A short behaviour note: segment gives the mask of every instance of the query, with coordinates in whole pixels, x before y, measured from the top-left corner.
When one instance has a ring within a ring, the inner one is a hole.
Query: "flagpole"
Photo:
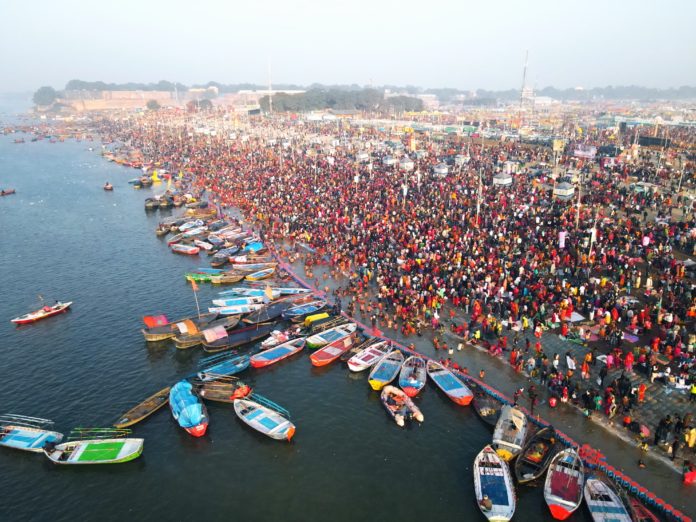
[[[195,282],[196,281],[191,281],[192,283],[192,288],[196,305],[198,317],[200,320],[201,316],[199,305],[197,298],[197,294],[196,292],[197,286]]]

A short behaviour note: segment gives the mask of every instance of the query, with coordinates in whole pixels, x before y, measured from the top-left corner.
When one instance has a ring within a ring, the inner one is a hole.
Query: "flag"
[[[267,301],[272,301],[273,299],[273,292],[270,286],[270,285],[267,284],[265,287],[264,292],[264,296],[269,300]]]
[[[197,292],[199,288],[198,287],[197,283],[193,280],[191,280],[192,288],[194,292]]]

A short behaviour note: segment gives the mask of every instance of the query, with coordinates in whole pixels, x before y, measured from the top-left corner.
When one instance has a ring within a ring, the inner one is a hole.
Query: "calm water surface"
[[[129,464],[88,468],[55,467],[42,456],[4,450],[0,452],[0,520],[174,520],[321,521],[387,520],[414,521],[484,520],[475,504],[471,471],[474,457],[492,436],[470,408],[457,407],[429,385],[418,400],[426,423],[402,430],[395,426],[366,382],[366,375],[351,375],[340,362],[323,369],[312,368],[306,353],[262,371],[251,370],[242,377],[259,392],[289,409],[299,430],[291,444],[277,443],[249,430],[236,418],[231,405],[209,403],[211,421],[208,436],[195,440],[177,426],[166,408],[133,429],[135,435],[146,439],[143,457]],[[0,271],[3,277],[0,305],[0,410],[55,419],[58,429],[65,432],[76,426],[108,426],[118,415],[157,390],[193,372],[201,355],[199,348],[181,352],[168,343],[145,344],[139,329],[141,316],[162,311],[173,318],[195,311],[191,290],[182,277],[185,270],[206,264],[204,260],[172,255],[153,232],[161,214],[146,214],[142,208],[146,191],[135,191],[125,182],[138,173],[103,161],[98,154],[99,146],[86,142],[12,144],[13,136],[0,137],[0,187],[15,187],[18,195],[0,198]],[[8,320],[36,307],[38,293],[49,299],[74,300],[71,312],[28,327],[16,328]],[[551,520],[539,488],[518,487],[517,520]],[[207,306],[214,293],[201,284],[200,303]],[[590,520],[583,506],[572,520]],[[108,180],[114,184],[115,192],[104,192],[101,187]]]

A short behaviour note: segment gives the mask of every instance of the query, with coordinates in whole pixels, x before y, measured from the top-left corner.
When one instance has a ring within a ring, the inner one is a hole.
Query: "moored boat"
[[[558,520],[565,520],[578,508],[582,501],[584,481],[584,466],[576,450],[571,447],[556,454],[549,466],[544,487],[544,497],[553,517]]]
[[[590,476],[586,481],[584,487],[584,498],[594,522],[632,522],[632,518],[617,492],[614,489],[609,483],[598,476]]]
[[[261,368],[271,365],[302,351],[305,345],[305,338],[301,337],[283,343],[279,345],[262,351],[250,357],[251,366],[255,368]]]
[[[380,391],[386,385],[393,381],[399,373],[401,366],[404,360],[404,356],[399,349],[393,350],[376,363],[369,374],[368,381],[373,390]]]
[[[175,243],[170,245],[171,250],[175,253],[186,255],[196,255],[200,252],[200,248],[196,246],[189,245],[180,243]]]
[[[399,385],[408,397],[414,398],[422,389],[425,385],[427,377],[426,367],[426,363],[424,359],[418,356],[410,356],[403,363],[400,370],[399,381]]]
[[[434,361],[427,361],[426,368],[428,375],[438,388],[450,398],[455,403],[462,406],[466,406],[470,404],[473,398],[473,393],[465,383],[451,371],[439,363]]]
[[[193,317],[183,318],[170,323],[165,315],[151,316],[146,316],[142,319],[146,327],[141,330],[146,341],[151,342],[156,342],[172,338],[178,334],[186,334],[190,331],[203,329],[210,323],[218,317],[218,313],[208,313]]]
[[[334,341],[341,339],[350,335],[356,331],[357,327],[356,323],[346,323],[323,331],[311,336],[307,340],[307,346],[312,349],[319,348]]]
[[[180,381],[171,388],[169,398],[170,409],[174,418],[182,428],[194,437],[200,437],[204,435],[207,429],[209,420],[206,407],[201,400],[195,393],[191,383],[187,381]]]
[[[245,278],[244,274],[230,272],[226,272],[218,275],[211,275],[210,280],[211,284],[233,284],[238,282]]]
[[[475,493],[477,504],[483,515],[491,522],[507,522],[513,517],[516,507],[516,499],[510,471],[507,462],[501,459],[491,446],[487,446],[475,457],[473,473]]]
[[[53,425],[53,421],[47,419],[11,414],[5,414],[0,416],[0,446],[26,451],[38,453],[42,452],[44,445],[48,443],[59,443],[63,438],[63,434],[49,429]]]
[[[244,305],[257,304],[262,302],[263,298],[259,297],[235,297],[237,298],[215,299],[212,301],[213,305],[220,307],[224,307],[240,305]]]
[[[531,437],[522,449],[515,462],[514,471],[517,480],[519,484],[532,482],[541,478],[548,467],[551,461],[561,446],[556,437],[555,430],[550,426],[541,429]]]
[[[632,516],[634,522],[660,522],[660,519],[655,515],[636,498],[631,496],[624,501],[628,506]]]
[[[326,307],[327,303],[323,300],[317,300],[293,306],[282,312],[283,319],[290,320],[297,322],[302,320],[306,316],[317,312]]]
[[[203,398],[210,401],[232,403],[237,400],[248,396],[252,391],[251,387],[235,377],[223,375],[216,375],[208,374],[206,379],[202,380],[197,380],[193,382],[194,387],[198,395]]]
[[[336,360],[344,353],[349,350],[353,343],[353,336],[350,335],[332,342],[311,354],[310,358],[312,365],[318,367],[327,365]]]
[[[227,316],[209,323],[204,330],[200,330],[194,325],[188,328],[187,332],[174,336],[174,342],[177,349],[186,349],[194,347],[202,343],[206,338],[206,330],[218,327],[222,327],[226,329],[234,328],[238,324],[240,317],[238,316]]]
[[[235,412],[240,419],[252,428],[269,437],[276,440],[285,440],[290,441],[295,434],[296,428],[294,424],[290,421],[288,412],[271,402],[253,393],[250,398],[236,400],[234,403]]]
[[[267,268],[249,274],[245,276],[245,280],[252,281],[257,281],[269,278],[275,273],[275,268]]]
[[[197,373],[197,377],[202,381],[209,380],[213,380],[221,375],[225,375],[230,376],[239,373],[249,367],[251,358],[247,355],[227,354],[220,354],[207,357],[200,361],[201,370]]]
[[[211,353],[225,350],[237,347],[260,339],[268,335],[275,327],[275,323],[261,323],[238,328],[227,331],[227,337],[221,337],[212,341],[205,340],[203,344],[204,351]]]
[[[133,425],[143,420],[151,415],[165,405],[169,400],[170,387],[165,387],[123,414],[113,425],[116,428],[125,428]]]
[[[528,429],[528,423],[526,415],[518,408],[508,405],[504,405],[494,431],[492,446],[503,460],[510,461],[519,454],[524,444]]]
[[[382,403],[387,411],[399,427],[404,427],[406,420],[415,420],[421,423],[425,420],[421,411],[404,391],[396,387],[390,385],[386,385],[381,392],[380,398]]]
[[[388,341],[379,341],[368,346],[351,357],[347,362],[348,368],[353,372],[361,372],[373,366],[391,351],[391,343]]]
[[[72,302],[57,302],[51,306],[44,306],[37,310],[12,319],[11,322],[18,325],[30,324],[65,312],[72,306]]]
[[[473,389],[474,396],[472,400],[472,405],[477,415],[487,424],[492,427],[496,427],[503,406],[501,402],[478,387],[476,385]]]
[[[294,305],[295,303],[289,299],[268,304],[244,317],[243,322],[250,324],[271,321],[281,317],[282,313]]]
[[[239,304],[241,305],[237,305],[218,307],[212,307],[208,308],[209,312],[221,315],[231,315],[248,314],[263,308],[264,304],[249,304],[243,305]]]
[[[106,438],[102,439],[80,440],[67,442],[55,445],[51,444],[44,447],[44,452],[48,459],[56,464],[65,465],[89,465],[125,463],[138,458],[143,451],[144,439],[140,438]]]

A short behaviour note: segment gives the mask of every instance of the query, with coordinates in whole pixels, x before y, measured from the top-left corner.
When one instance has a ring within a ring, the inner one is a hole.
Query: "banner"
[[[593,146],[585,145],[577,145],[574,152],[574,156],[580,158],[593,159],[597,152],[597,148]]]

